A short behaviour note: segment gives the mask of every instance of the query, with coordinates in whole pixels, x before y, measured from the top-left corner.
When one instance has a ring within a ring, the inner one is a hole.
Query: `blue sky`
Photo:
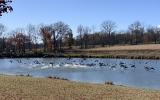
[[[14,9],[13,13],[5,14],[0,18],[0,23],[2,23],[8,26],[9,30],[11,30],[18,27],[25,27],[28,23],[35,24],[41,24],[39,23],[50,24],[59,21],[63,21],[68,24],[70,25],[74,32],[76,32],[76,27],[80,24],[87,26],[93,26],[93,25],[98,28],[95,29],[98,30],[101,23],[105,20],[112,20],[116,22],[118,27],[118,30],[123,30],[127,29],[128,25],[138,20],[145,24],[146,25],[150,24],[153,25],[160,25],[160,0],[15,0],[12,4]]]

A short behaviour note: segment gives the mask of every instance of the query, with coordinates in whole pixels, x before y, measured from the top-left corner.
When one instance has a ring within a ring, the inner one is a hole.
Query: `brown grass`
[[[115,50],[113,51],[117,50],[115,51],[120,50],[160,50],[160,44],[147,44],[143,45],[132,45],[118,46],[104,47],[95,48],[91,49],[87,49],[90,51],[90,50],[95,51],[105,51],[109,50],[107,51]]]
[[[119,46],[119,45],[107,47],[99,47],[88,49],[73,49],[72,51],[68,52],[67,51],[67,56],[79,57],[83,56],[86,57],[103,58],[114,58],[135,59],[160,59],[160,44],[146,44],[142,45],[129,45]]]
[[[126,87],[119,86],[105,85],[91,84],[79,83],[62,80],[53,79],[43,78],[45,79],[37,78],[26,77],[12,76],[0,76],[0,100],[159,100],[160,98],[160,91],[148,90],[135,89]]]

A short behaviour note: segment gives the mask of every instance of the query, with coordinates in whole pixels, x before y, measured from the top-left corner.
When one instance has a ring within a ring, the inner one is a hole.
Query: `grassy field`
[[[83,50],[77,49],[72,51],[67,54],[67,55],[75,57],[81,57],[81,56],[103,58],[115,58],[132,59],[160,59],[160,44],[147,44],[143,45],[131,45],[117,46],[103,47],[99,47],[88,49],[81,49]]]
[[[100,47],[91,49],[87,49],[90,51],[90,50],[95,51],[109,51],[113,50],[111,51],[120,50],[160,50],[160,44],[146,44],[142,45],[131,45],[117,46],[104,47]]]
[[[29,77],[9,76],[2,76],[1,74],[0,79],[0,100],[159,100],[160,98],[160,91],[148,90],[130,88],[121,86],[107,85],[89,84],[83,83],[79,83],[62,80],[43,78],[33,78]]]

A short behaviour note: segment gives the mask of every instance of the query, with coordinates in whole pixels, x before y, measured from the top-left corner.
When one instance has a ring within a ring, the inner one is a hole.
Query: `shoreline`
[[[47,77],[34,76],[30,74],[18,74],[20,75],[14,74],[0,74],[0,78],[1,76],[16,77],[28,78],[39,79],[53,79],[54,81],[54,79],[58,80],[71,82],[85,84],[100,85],[105,85],[118,86],[131,88],[136,89],[145,90],[149,90],[160,91],[160,89],[151,88],[143,87],[130,86],[128,85],[129,86],[121,84],[117,84],[112,81],[106,81],[102,83],[92,82],[88,82],[76,81],[61,77],[55,76],[45,76]]]
[[[76,82],[65,80],[58,79],[40,78],[18,76],[0,75],[0,98],[1,100],[12,99],[17,100],[21,99],[28,100],[42,100],[46,99],[49,100],[53,100],[53,98],[56,100],[60,100],[64,99],[67,100],[74,99],[81,100],[83,99],[88,100],[92,99],[93,100],[101,99],[108,100],[114,100],[118,99],[129,100],[127,99],[134,100],[139,100],[143,99],[148,100],[152,99],[153,100],[157,100],[157,98],[160,98],[160,90],[142,89],[130,87],[114,85],[100,84],[93,84]]]
[[[75,49],[77,48],[69,49],[65,49],[60,52],[55,52],[57,53],[51,52],[44,52],[41,50],[36,52],[30,51],[32,52],[27,51],[24,53],[19,53],[11,52],[13,53],[1,52],[0,55],[0,59],[7,58],[58,58],[56,57],[61,58],[106,58],[123,59],[146,59],[159,60],[160,58],[160,44],[148,44],[144,45],[123,45],[125,46],[118,45],[107,47],[98,47],[87,49]]]

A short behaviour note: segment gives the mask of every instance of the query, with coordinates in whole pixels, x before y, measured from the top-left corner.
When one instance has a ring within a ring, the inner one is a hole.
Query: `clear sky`
[[[112,20],[116,22],[119,30],[127,29],[128,25],[138,20],[145,24],[146,25],[150,24],[153,25],[160,25],[160,0],[15,0],[12,4],[14,9],[15,10],[11,13],[3,15],[0,19],[0,23],[2,23],[9,27],[9,30],[11,30],[18,27],[25,27],[28,23],[35,24],[41,24],[39,23],[50,24],[59,21],[63,21],[68,24],[70,25],[74,32],[76,32],[76,27],[80,24],[88,26],[92,26],[93,25],[97,27],[96,29],[97,31],[99,27],[103,20]]]

